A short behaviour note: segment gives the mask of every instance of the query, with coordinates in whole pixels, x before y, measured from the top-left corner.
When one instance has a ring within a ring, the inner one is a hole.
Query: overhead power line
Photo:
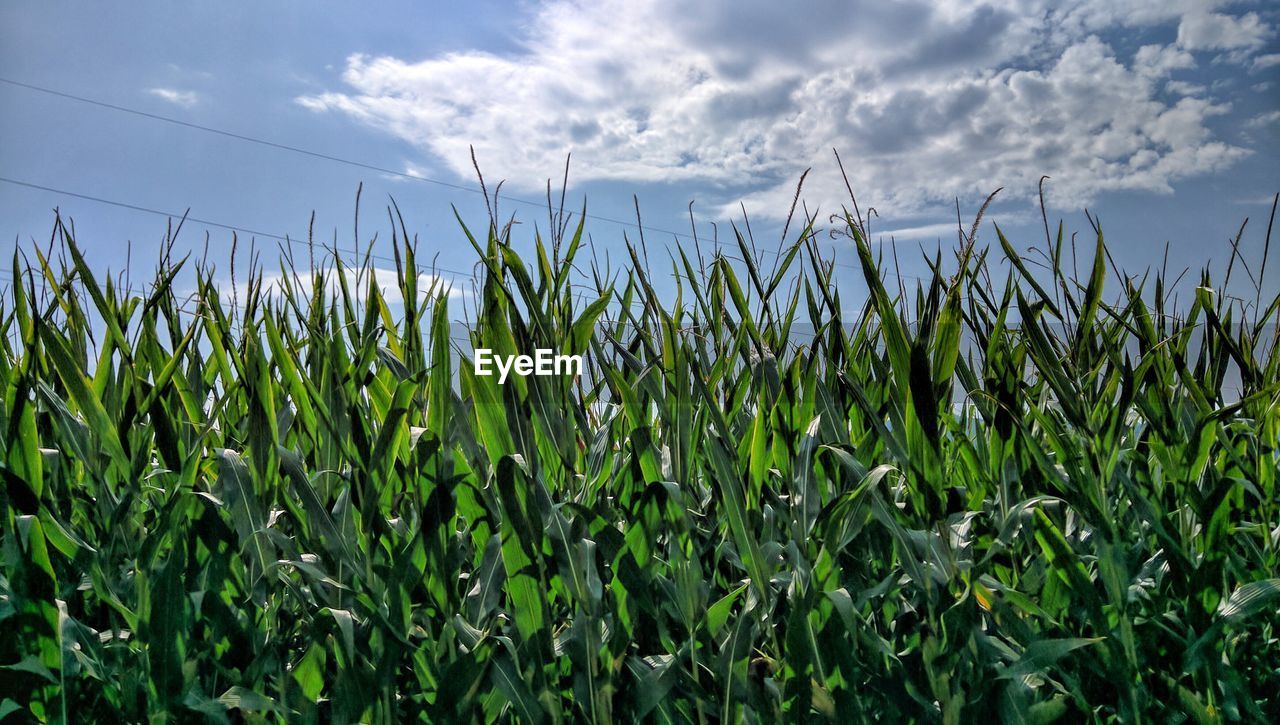
[[[396,170],[365,162],[195,123],[164,115],[86,97],[8,78],[0,77],[1,83],[73,101],[242,141],[349,166],[483,196],[483,191],[479,188]],[[691,234],[653,227],[635,222],[592,214],[584,214],[585,218],[661,234],[668,234],[678,238],[693,239]],[[502,196],[504,200],[524,205],[546,208],[545,202],[530,200],[512,196]]]
[[[302,238],[256,230],[240,225],[236,225],[188,216],[187,213],[174,213],[144,206],[71,191],[0,176],[0,182],[124,209],[173,219],[177,218],[194,223],[240,233],[272,239],[294,246],[304,245]],[[430,266],[414,265],[417,273],[448,277],[452,283],[461,284],[477,280],[477,274],[436,265]],[[365,258],[394,264],[397,260],[391,256],[361,252],[334,246],[324,245],[336,254],[346,254],[357,260]],[[575,289],[599,292],[593,286],[570,281],[569,286]]]
[[[276,240],[292,245],[303,245],[301,238],[258,230],[243,226],[189,216],[187,212],[177,213],[48,186],[11,178],[0,176],[0,182],[124,209],[172,219],[176,218],[210,227]],[[476,279],[474,272],[467,272],[440,266],[426,267],[418,266],[417,271],[421,273],[446,273],[456,281]],[[365,256],[363,252],[332,246],[335,253],[352,255],[357,258]],[[911,279],[926,281],[921,277],[884,270],[883,274],[897,278]],[[367,254],[370,259],[392,263],[396,261],[393,257],[376,254]],[[593,289],[587,285],[570,283],[574,288]],[[852,265],[836,262],[836,266],[857,269]],[[728,258],[746,262],[732,254],[724,254]],[[762,250],[775,254],[774,250]]]
[[[177,218],[198,224],[244,234],[277,240],[292,245],[299,245],[303,243],[300,238],[257,230],[241,226],[188,216],[185,212],[176,213],[47,186],[0,176],[0,182],[125,209],[165,217],[171,219]],[[426,268],[418,266],[417,271],[422,272],[440,271],[468,279],[474,278],[474,274],[443,267]],[[356,257],[364,256],[362,252],[334,247],[334,252],[352,255]],[[370,259],[394,263],[394,258],[383,255],[369,254]]]
[[[217,128],[118,104],[99,100],[1,76],[0,83],[72,101],[241,141],[392,176],[483,196],[484,192],[479,188],[392,169],[383,166]],[[649,226],[637,222],[587,213],[580,215],[586,219],[613,224],[655,234],[670,235],[676,239],[695,240],[694,234]],[[504,200],[532,207],[545,208],[546,203],[513,196],[502,196]],[[836,262],[836,266],[856,270],[861,268],[852,264]],[[761,252],[778,257],[783,253],[763,247]],[[924,280],[916,275],[895,275],[895,277]],[[230,228],[219,224],[210,224],[210,226]],[[86,199],[83,195],[68,194]],[[118,202],[117,206],[130,206]],[[147,208],[138,210],[152,212]],[[263,234],[275,238],[280,236]],[[24,185],[41,188],[31,184]]]

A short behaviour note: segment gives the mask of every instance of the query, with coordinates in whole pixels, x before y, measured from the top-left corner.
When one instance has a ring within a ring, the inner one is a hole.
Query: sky
[[[1051,225],[1062,218],[1068,232],[1089,232],[1085,209],[1100,218],[1117,264],[1134,273],[1166,262],[1171,269],[1226,266],[1235,234],[1248,217],[1239,250],[1257,271],[1273,196],[1280,188],[1280,6],[1265,2],[1095,0],[956,2],[670,2],[666,0],[346,4],[287,1],[250,5],[214,2],[93,4],[52,1],[0,5],[0,255],[48,242],[55,206],[72,219],[93,266],[145,279],[166,230],[166,217],[120,204],[222,224],[187,223],[177,249],[208,253],[225,275],[233,226],[271,261],[282,238],[319,240],[349,250],[374,242],[375,254],[390,255],[386,205],[394,198],[440,277],[465,285],[476,260],[452,213],[481,230],[488,220],[472,163],[472,149],[490,191],[503,180],[499,215],[516,214],[518,240],[546,230],[547,181],[558,190],[570,154],[568,207],[587,205],[592,250],[617,265],[639,205],[649,248],[691,244],[690,230],[726,241],[745,211],[761,246],[775,248],[803,172],[802,199],[824,221],[850,204],[835,149],[876,242],[898,251],[904,275],[927,271],[920,251],[955,246],[957,205],[966,228],[989,193],[1002,189],[984,218],[980,242],[993,242],[995,222],[1018,249],[1045,245],[1036,189],[1042,175]],[[823,237],[841,264],[857,262],[849,241]],[[841,273],[855,286],[859,271],[843,266]]]

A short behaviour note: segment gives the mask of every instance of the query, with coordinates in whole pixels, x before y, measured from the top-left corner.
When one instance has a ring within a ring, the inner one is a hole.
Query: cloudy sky
[[[298,0],[232,13],[225,3],[98,5],[7,2],[0,11],[0,177],[47,189],[0,182],[0,252],[47,237],[53,206],[73,215],[96,263],[120,269],[125,239],[140,258],[156,249],[164,218],[48,190],[54,189],[160,211],[173,211],[261,233],[302,236],[314,209],[320,237],[351,247],[355,189],[363,182],[362,238],[384,228],[386,199],[393,195],[439,265],[462,273],[475,261],[462,243],[449,207],[481,226],[485,220],[468,149],[473,147],[490,187],[503,178],[506,207],[531,229],[546,216],[533,205],[572,152],[570,199],[602,218],[634,220],[632,194],[638,196],[651,243],[686,244],[691,201],[700,235],[725,230],[744,204],[756,231],[774,241],[802,171],[812,168],[803,193],[809,207],[837,213],[848,198],[831,150],[839,150],[860,205],[876,207],[873,233],[909,246],[902,267],[922,270],[917,245],[953,244],[956,203],[969,219],[990,191],[1005,188],[990,214],[1023,248],[1043,241],[1035,189],[1044,174],[1051,215],[1086,231],[1085,207],[1100,215],[1119,263],[1134,270],[1160,261],[1168,241],[1172,267],[1226,261],[1229,239],[1249,216],[1242,249],[1260,259],[1271,195],[1280,189],[1280,6],[1263,2],[1084,0],[1076,2],[707,2],[547,2],[396,3],[320,9]],[[361,168],[40,91],[31,86],[358,162]],[[230,231],[192,223],[185,245],[223,251]],[[589,226],[598,249],[616,254],[625,226],[595,218]],[[834,242],[836,255],[853,262],[850,251]]]

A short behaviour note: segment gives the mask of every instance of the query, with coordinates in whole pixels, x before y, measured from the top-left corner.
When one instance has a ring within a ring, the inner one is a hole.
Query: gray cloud
[[[1067,4],[1020,0],[899,4],[822,0],[816,14],[776,4],[711,2],[691,7],[671,1],[582,3],[560,0],[540,8],[523,51],[506,57],[475,51],[417,60],[353,55],[343,75],[347,90],[300,97],[298,103],[317,111],[338,112],[412,143],[462,176],[470,173],[469,145],[474,145],[487,173],[519,188],[538,189],[572,151],[578,181],[699,182],[746,198],[757,213],[785,213],[799,172],[813,165],[808,194],[829,208],[843,197],[844,184],[828,159],[831,147],[842,148],[852,181],[884,211],[911,212],[956,195],[982,195],[998,185],[1029,199],[1041,174],[1053,175],[1053,198],[1064,204],[1088,203],[1098,192],[1120,189],[1167,191],[1177,179],[1224,168],[1249,152],[1214,138],[1207,121],[1231,107],[1173,76],[1196,67],[1196,52],[1229,50],[1235,63],[1250,63],[1272,29],[1255,14],[1231,15],[1217,3],[1084,0]],[[1142,46],[1127,62],[1102,37],[1159,26],[1178,29],[1175,44]]]

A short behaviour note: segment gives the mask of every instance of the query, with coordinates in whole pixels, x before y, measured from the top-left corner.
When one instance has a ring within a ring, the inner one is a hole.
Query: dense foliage
[[[585,262],[581,228],[561,227],[517,255],[507,225],[473,240],[482,262],[472,324],[455,327],[442,286],[427,285],[402,222],[395,225],[397,280],[371,280],[372,263],[285,264],[284,276],[247,275],[234,298],[208,267],[165,261],[141,293],[94,275],[60,221],[53,250],[19,259],[0,307],[0,526],[0,714],[41,720],[568,721],[974,720],[1280,720],[1280,492],[1277,488],[1280,382],[1277,301],[1231,301],[1203,275],[1193,298],[1170,304],[1163,275],[1123,278],[1108,267],[1101,232],[1083,275],[1065,271],[1075,250],[1059,231],[1036,268],[999,235],[1000,265],[970,240],[914,290],[885,288],[874,249],[852,215],[843,228],[870,290],[860,312],[847,312],[811,225],[767,259],[739,234],[732,255],[685,246],[655,269],[638,243],[617,275]],[[539,347],[586,354],[583,377],[477,378],[461,350],[476,344],[506,355]]]

